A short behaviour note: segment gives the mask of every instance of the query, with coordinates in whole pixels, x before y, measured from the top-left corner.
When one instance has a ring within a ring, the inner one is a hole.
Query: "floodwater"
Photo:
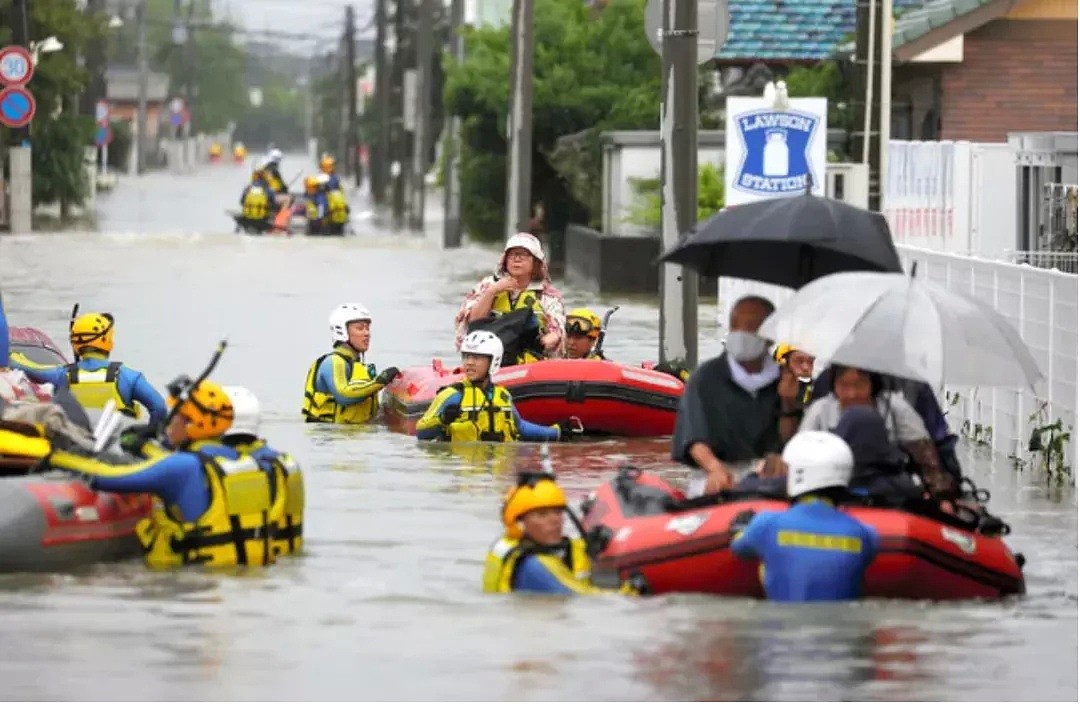
[[[1006,601],[940,604],[876,600],[846,605],[786,606],[685,595],[635,600],[617,597],[563,599],[489,596],[479,592],[484,550],[499,533],[498,504],[515,466],[537,462],[536,446],[487,448],[470,455],[425,445],[380,426],[349,428],[305,426],[298,415],[303,379],[310,361],[328,348],[326,315],[339,301],[361,301],[374,313],[372,362],[403,367],[452,357],[452,318],[464,290],[494,265],[495,251],[476,247],[441,252],[436,221],[423,236],[381,229],[359,200],[354,206],[358,236],[342,239],[236,237],[223,210],[234,207],[246,173],[224,164],[187,176],[149,175],[138,181],[122,178],[115,192],[99,196],[99,232],[0,237],[0,283],[11,324],[37,326],[62,342],[72,304],[117,315],[116,357],[143,371],[159,387],[179,373],[197,374],[220,338],[230,342],[215,379],[252,388],[263,402],[265,435],[302,461],[308,487],[304,555],[240,575],[198,571],[151,573],[135,561],[60,574],[0,576],[0,692],[6,699],[628,699],[1021,699],[1077,700],[1077,513],[1075,491],[1049,492],[1043,479],[979,457],[967,458],[973,476],[993,492],[992,508],[1013,525],[1009,545],[1027,556],[1027,596]],[[627,461],[680,476],[667,459],[664,441],[607,441],[555,446],[552,455],[565,487],[579,498]],[[598,301],[568,289],[567,305],[623,306],[611,319],[609,356],[629,362],[656,357],[656,304],[627,298]],[[712,305],[701,307],[702,357],[718,352]]]

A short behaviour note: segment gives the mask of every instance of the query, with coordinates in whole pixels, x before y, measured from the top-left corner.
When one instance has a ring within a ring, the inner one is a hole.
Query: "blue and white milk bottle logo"
[[[767,130],[763,159],[763,176],[784,177],[789,175],[789,152],[787,144],[786,130]]]

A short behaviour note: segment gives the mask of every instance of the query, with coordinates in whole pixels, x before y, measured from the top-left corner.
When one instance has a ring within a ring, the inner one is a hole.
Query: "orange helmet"
[[[318,190],[319,185],[319,181],[318,176],[312,175],[305,178],[304,183],[306,191],[310,192],[314,192]]]
[[[112,351],[114,343],[114,319],[112,315],[107,313],[88,313],[72,321],[69,332],[70,340],[74,353],[79,356],[84,350],[96,350],[107,354]]]
[[[542,508],[566,508],[567,504],[565,495],[551,474],[523,473],[519,475],[517,485],[507,492],[502,508],[502,517],[507,537],[513,539],[521,539],[522,531],[518,522],[522,516],[531,511]]]
[[[336,164],[334,157],[328,154],[324,154],[320,161],[320,169],[327,174],[331,174],[334,172]]]
[[[234,410],[232,402],[223,387],[209,380],[203,380],[193,388],[184,388],[178,389],[170,385],[170,396],[168,400],[170,407],[180,405],[175,411],[187,421],[185,431],[190,440],[210,439],[222,436],[231,427],[234,417]]]

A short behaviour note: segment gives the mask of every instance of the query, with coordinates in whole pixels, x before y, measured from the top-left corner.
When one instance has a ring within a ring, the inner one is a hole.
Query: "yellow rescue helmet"
[[[330,174],[334,172],[336,164],[334,157],[328,154],[324,154],[320,161],[320,168],[324,173]]]
[[[107,313],[88,313],[79,317],[72,322],[69,331],[72,348],[75,354],[79,355],[85,350],[96,350],[108,354],[113,350],[114,342],[114,319],[112,315]]]
[[[520,539],[523,534],[518,522],[525,514],[533,510],[545,508],[566,508],[567,504],[565,495],[552,476],[547,474],[523,473],[518,477],[518,484],[507,492],[502,509],[502,516],[507,538]]]
[[[183,417],[187,422],[185,430],[189,439],[194,440],[210,439],[222,436],[232,425],[235,413],[232,401],[223,387],[209,380],[203,380],[193,388],[182,391],[179,399],[170,392],[168,403],[170,408],[179,404],[176,413]]]
[[[570,334],[583,334],[594,339],[599,337],[601,322],[599,318],[590,310],[586,308],[579,308],[569,312],[566,317],[566,331]]]
[[[221,155],[222,151],[222,146],[216,142],[211,144],[209,148],[209,152],[211,156],[217,156]]]
[[[306,191],[312,192],[317,191],[319,184],[318,176],[314,175],[306,177],[304,182]]]
[[[783,363],[788,355],[797,350],[797,348],[787,343],[779,343],[774,350],[774,358],[777,363]]]

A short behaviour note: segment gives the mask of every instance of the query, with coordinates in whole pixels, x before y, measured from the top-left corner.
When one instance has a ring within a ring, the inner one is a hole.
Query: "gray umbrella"
[[[882,215],[834,200],[810,195],[766,200],[724,209],[694,228],[682,242],[661,256],[659,261],[685,265],[706,276],[730,276],[798,288],[822,276],[847,271],[902,272],[901,265],[886,221]]]

